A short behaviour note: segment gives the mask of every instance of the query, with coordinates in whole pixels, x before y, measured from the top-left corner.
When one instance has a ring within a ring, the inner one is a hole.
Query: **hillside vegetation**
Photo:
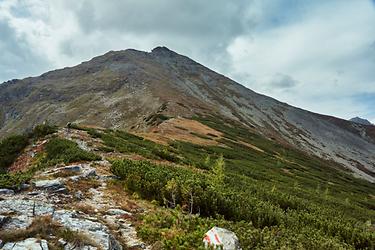
[[[45,146],[45,150],[41,154],[37,155],[35,161],[24,171],[13,173],[11,173],[7,170],[27,146],[34,143],[38,140],[57,131],[57,127],[46,124],[36,126],[33,131],[27,134],[10,136],[0,141],[0,188],[11,188],[18,189],[20,185],[30,180],[35,172],[37,171],[59,163],[69,163],[88,160],[86,161],[100,160],[101,158],[93,153],[87,152],[79,148],[77,144],[69,140],[52,137]]]
[[[237,124],[230,124],[215,117],[195,117],[196,120],[222,133],[223,137],[219,139],[220,144],[213,146],[206,146],[178,141],[171,142],[167,145],[161,145],[124,131],[108,130],[99,130],[72,125],[70,129],[84,130],[93,138],[102,142],[96,150],[111,162],[111,172],[120,178],[112,184],[124,189],[135,198],[148,201],[155,205],[153,211],[139,215],[136,222],[138,234],[145,241],[151,244],[158,242],[163,249],[202,249],[202,238],[204,233],[214,225],[224,227],[236,232],[244,249],[375,249],[375,199],[374,184],[353,177],[337,164],[307,155],[297,150],[275,143]],[[54,164],[58,162],[93,161],[101,158],[94,154],[83,152],[72,142],[52,137],[45,148],[44,163]],[[201,134],[191,136],[202,136],[209,139],[213,136]]]

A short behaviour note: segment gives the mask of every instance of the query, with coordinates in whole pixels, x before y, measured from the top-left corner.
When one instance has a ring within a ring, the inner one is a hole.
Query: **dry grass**
[[[35,218],[30,226],[27,229],[9,230],[0,232],[0,238],[5,242],[11,242],[23,240],[27,238],[36,237],[40,237],[47,236],[54,233],[54,232],[58,230],[60,226],[52,222],[51,217],[47,216],[41,216]]]
[[[182,118],[172,118],[164,122],[153,128],[147,133],[140,133],[139,135],[154,142],[165,145],[172,140],[175,140],[189,142],[200,145],[219,145],[218,139],[222,138],[223,134],[222,133],[203,124],[198,121]]]
[[[24,151],[13,163],[8,169],[9,172],[14,172],[12,173],[26,171],[28,168],[34,164],[37,158],[31,156],[32,154],[37,155],[35,154],[39,154],[43,151],[45,143],[48,141],[44,140],[42,141],[38,141],[36,145],[34,146],[28,146]]]
[[[77,189],[82,190],[92,188],[97,188],[102,184],[96,179],[93,178],[89,179],[82,179],[76,182],[75,183],[76,188],[79,188]]]
[[[107,189],[106,190],[105,189],[106,195],[108,195],[113,202],[115,204],[121,209],[133,213],[137,213],[141,211],[142,210],[141,207],[144,207],[144,204],[138,205],[138,201],[133,200],[131,196],[126,192],[123,186],[120,181],[109,181],[107,185]],[[134,218],[128,216],[124,216],[124,219],[132,219]]]
[[[262,153],[265,153],[264,150],[263,150],[258,147],[256,147],[256,146],[246,142],[240,141],[238,142],[252,149]]]
[[[69,177],[77,175],[77,173],[73,171],[65,170],[60,170],[57,172],[53,173],[52,177],[53,176],[55,178],[61,178],[59,177],[64,178]]]
[[[110,163],[106,164],[98,163],[94,162],[90,165],[95,168],[98,175],[112,175],[112,173],[110,169],[111,164]]]
[[[86,214],[91,215],[95,214],[95,208],[92,206],[88,204],[84,203],[80,203],[82,202],[78,203],[74,206],[76,210],[83,212]]]
[[[81,191],[85,196],[89,196],[91,195],[89,191],[91,187],[95,189],[102,185],[101,184],[98,180],[97,180],[93,178],[90,179],[81,179],[77,181],[71,181],[71,180],[66,183],[66,186],[70,193],[74,193],[78,191]]]

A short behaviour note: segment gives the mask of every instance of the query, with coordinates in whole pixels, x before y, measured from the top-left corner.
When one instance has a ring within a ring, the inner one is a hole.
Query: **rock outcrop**
[[[57,244],[64,249],[107,249],[120,250],[125,246],[130,248],[145,249],[150,248],[137,238],[135,229],[127,219],[133,214],[119,207],[106,190],[106,181],[110,179],[108,175],[97,174],[96,167],[108,166],[108,162],[102,161],[89,164],[78,164],[52,168],[38,174],[29,189],[17,192],[10,190],[1,190],[0,195],[0,227],[1,231],[10,233],[28,229],[36,218],[47,217],[60,226],[72,232],[78,232],[88,238],[90,244],[77,247],[74,243],[62,238],[58,239]],[[1,249],[23,249],[47,250],[51,239],[60,235],[52,235],[45,239],[23,238],[13,242],[0,242]],[[75,185],[83,185],[79,183],[91,182],[95,184],[85,190],[75,190]],[[57,175],[65,176],[53,179]],[[56,192],[62,189],[66,192]]]
[[[1,249],[6,250],[46,250],[50,249],[48,247],[47,241],[43,239],[42,240],[34,238],[29,238],[22,241],[16,242],[10,242],[5,244]]]

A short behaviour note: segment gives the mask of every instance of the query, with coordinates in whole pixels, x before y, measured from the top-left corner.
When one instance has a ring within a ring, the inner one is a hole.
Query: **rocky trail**
[[[4,189],[0,190],[0,232],[9,232],[13,238],[18,233],[20,240],[4,244],[0,243],[1,249],[38,249],[45,250],[50,248],[61,249],[125,249],[144,249],[150,248],[137,238],[135,229],[132,223],[133,213],[142,211],[124,197],[113,197],[122,195],[117,192],[110,192],[110,181],[115,177],[110,174],[109,169],[110,163],[106,161],[97,161],[95,162],[56,167],[39,173],[34,177],[31,185],[24,185],[21,191],[15,193],[13,190]],[[47,222],[53,225],[57,225],[65,230],[53,230],[57,232],[64,232],[69,238],[74,238],[73,243],[62,237],[64,233],[60,235],[46,235],[42,239],[27,238],[27,233],[35,227],[35,221]]]

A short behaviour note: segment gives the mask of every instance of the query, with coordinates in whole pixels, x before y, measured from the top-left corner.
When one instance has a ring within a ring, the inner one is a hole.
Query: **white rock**
[[[46,240],[39,240],[35,238],[29,238],[25,240],[17,242],[10,242],[5,244],[2,248],[4,250],[48,250],[48,245]]]
[[[62,168],[59,168],[66,171],[76,172],[80,172],[82,170],[81,165],[69,165],[71,166],[66,166]]]
[[[6,200],[0,200],[0,214],[3,214],[15,212],[18,214],[24,214],[28,216],[33,216],[33,211],[35,211],[35,215],[47,215],[52,213],[53,211],[53,206],[50,204],[40,201],[27,200],[17,199],[10,199]]]
[[[97,176],[96,171],[94,168],[87,168],[89,169],[85,169],[82,174],[82,177],[86,178],[91,177],[95,177]]]
[[[64,246],[68,243],[62,238],[61,237],[58,241],[59,244],[63,246]]]
[[[27,216],[27,215],[22,214],[17,216],[12,216],[3,226],[2,228],[5,229],[9,230],[20,229],[24,229],[31,225],[32,221],[33,220],[31,216]]]
[[[92,221],[84,217],[80,217],[75,211],[61,210],[57,210],[54,215],[54,219],[61,223],[64,227],[68,228],[73,231],[77,231],[83,233],[87,235],[97,243],[101,248],[105,249],[109,249],[110,243],[110,239],[109,241],[110,236],[109,229],[104,225],[98,222]]]
[[[53,206],[44,202],[38,201],[27,200],[17,199],[11,199],[7,200],[0,200],[0,214],[16,214],[12,216],[2,228],[9,229],[14,229],[25,228],[30,225],[35,215],[36,216],[44,215],[48,215],[52,214],[53,210]]]
[[[0,195],[14,195],[15,192],[13,190],[9,189],[0,189]]]
[[[20,185],[20,189],[22,190],[26,190],[30,188],[30,185],[25,183],[23,183]]]
[[[97,177],[96,170],[88,165],[83,164],[82,166],[81,164],[81,174],[74,176],[69,177],[69,179],[73,181],[77,181],[81,179],[95,177]]]
[[[62,180],[60,179],[55,179],[53,180],[38,180],[33,182],[34,186],[39,189],[56,189],[63,188],[64,186],[64,184]]]
[[[131,216],[132,214],[128,212],[121,209],[109,209],[108,211],[107,209],[107,214],[112,215],[127,215]]]
[[[60,188],[56,190],[52,191],[55,193],[59,193],[68,194],[69,193],[67,189],[63,187],[61,188]]]
[[[240,244],[238,239],[234,232],[231,231],[226,229],[217,227],[214,227],[208,231],[205,235],[203,241],[206,247],[207,248],[212,247],[221,249],[226,250],[241,250]]]
[[[46,240],[41,240],[40,244],[42,249],[43,250],[48,250],[49,248],[48,249],[48,244]]]
[[[83,199],[84,197],[83,193],[79,190],[80,191],[77,191],[74,195],[74,197],[78,199],[79,200]]]

